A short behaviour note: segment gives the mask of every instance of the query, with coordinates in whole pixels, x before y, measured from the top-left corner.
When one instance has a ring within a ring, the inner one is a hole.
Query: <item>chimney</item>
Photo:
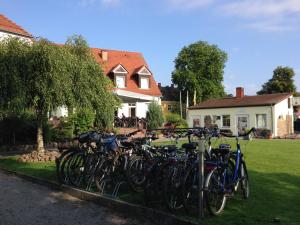
[[[239,99],[244,97],[244,88],[242,87],[237,87],[236,90],[236,98],[240,98]]]
[[[161,88],[161,83],[158,83],[158,87]]]
[[[103,62],[108,61],[108,52],[106,51],[102,51],[101,54],[102,60],[105,61]]]

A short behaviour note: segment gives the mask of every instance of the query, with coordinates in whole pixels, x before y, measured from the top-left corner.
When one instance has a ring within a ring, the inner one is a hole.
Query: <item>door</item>
[[[129,117],[136,117],[136,103],[129,103]]]
[[[134,107],[130,108],[130,117],[136,117],[136,108],[132,108]]]
[[[242,133],[246,131],[245,130],[248,128],[249,122],[248,124],[249,118],[249,116],[247,115],[238,115],[237,118],[237,127],[238,133]]]

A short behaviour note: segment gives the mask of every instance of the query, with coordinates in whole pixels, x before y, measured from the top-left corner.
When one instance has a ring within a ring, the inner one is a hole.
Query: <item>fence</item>
[[[114,127],[117,128],[129,128],[146,129],[147,127],[147,120],[145,118],[131,117],[126,117],[118,118],[120,117],[115,117],[114,122]]]

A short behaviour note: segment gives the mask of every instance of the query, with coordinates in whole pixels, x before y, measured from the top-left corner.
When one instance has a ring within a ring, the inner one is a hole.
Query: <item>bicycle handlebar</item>
[[[233,135],[229,135],[223,132],[220,132],[220,135],[227,137],[236,137],[234,138],[240,137],[244,137],[250,135],[253,131],[253,134],[256,130],[255,126],[254,128],[253,126],[247,133],[243,134]]]

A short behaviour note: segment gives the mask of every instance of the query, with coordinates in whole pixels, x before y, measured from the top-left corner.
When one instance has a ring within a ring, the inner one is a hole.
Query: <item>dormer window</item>
[[[126,88],[127,84],[126,86],[127,75],[128,73],[126,69],[120,64],[119,65],[115,67],[112,71],[114,75],[114,79],[116,87],[119,88]]]
[[[143,89],[149,89],[149,77],[140,77],[140,88]]]
[[[139,87],[142,89],[149,89],[150,87],[150,76],[152,75],[151,73],[146,66],[142,66],[137,73],[139,76]]]
[[[125,82],[125,76],[116,75],[115,77],[116,83],[116,87],[119,88],[125,88],[126,87]]]

